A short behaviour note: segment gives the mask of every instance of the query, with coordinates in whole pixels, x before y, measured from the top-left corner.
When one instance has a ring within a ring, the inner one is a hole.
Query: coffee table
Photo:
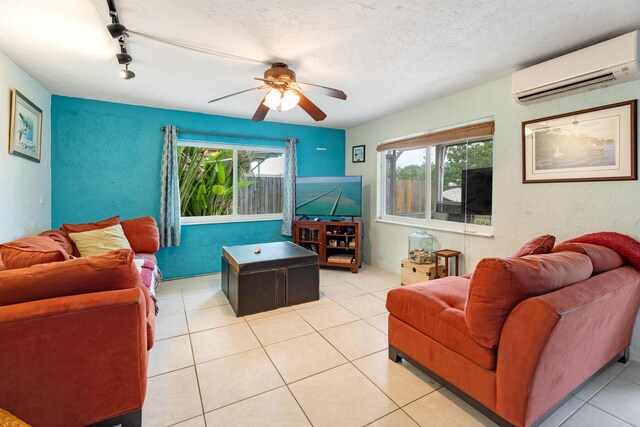
[[[222,290],[227,297],[236,315],[242,316],[307,302],[319,300],[319,271],[317,254],[290,242],[273,242],[248,245],[232,246],[224,246],[222,253]],[[257,246],[262,251],[256,253]]]

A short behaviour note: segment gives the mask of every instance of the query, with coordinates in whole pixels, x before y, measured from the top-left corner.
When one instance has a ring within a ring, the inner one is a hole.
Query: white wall
[[[51,224],[51,171],[50,167],[51,149],[51,94],[0,51],[0,243],[19,237],[36,234],[49,228]],[[14,87],[40,108],[43,112],[41,162],[37,163],[8,153],[10,116],[10,107],[11,91]]]
[[[640,181],[522,184],[521,123],[528,120],[640,98],[640,80],[529,106],[520,106],[513,101],[510,92],[510,78],[504,78],[347,130],[347,148],[346,173],[350,175],[362,175],[364,189],[365,261],[397,273],[400,269],[400,260],[407,255],[407,238],[416,227],[395,225],[376,222],[376,145],[384,140],[491,116],[495,117],[493,210],[494,237],[484,237],[431,230],[439,248],[448,248],[462,251],[464,255],[464,270],[471,271],[480,259],[490,256],[507,256],[516,250],[521,244],[535,236],[548,233],[556,236],[558,242],[590,232],[603,231],[618,231],[640,240]],[[351,146],[366,144],[366,163],[351,163]],[[640,336],[634,342],[634,357],[640,357]],[[636,325],[636,336],[640,334],[640,325]]]

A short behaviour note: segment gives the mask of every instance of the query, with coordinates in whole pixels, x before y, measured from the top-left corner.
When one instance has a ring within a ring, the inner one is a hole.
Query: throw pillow
[[[155,220],[152,216],[147,216],[123,221],[120,223],[123,229],[124,233],[132,248],[137,254],[142,253],[148,253],[152,254],[158,252],[159,248],[159,232],[157,224]]]
[[[80,224],[63,224],[60,229],[67,234],[72,233],[76,233],[88,231],[107,227],[119,224],[119,216],[115,216],[110,218],[96,222]],[[73,256],[81,256],[77,248],[74,243],[73,248]]]
[[[47,263],[69,260],[69,255],[60,245],[50,238],[45,236],[35,236],[33,237],[27,237],[16,240],[12,242],[3,243],[0,247],[0,256],[6,269],[16,269],[29,267],[33,265]]]
[[[551,235],[544,235],[537,237],[526,243],[517,251],[510,257],[517,258],[529,255],[544,254],[551,253],[555,243],[555,237]]]
[[[132,249],[120,224],[117,224],[112,226],[88,231],[73,233],[69,233],[69,236],[76,246],[79,252],[82,257],[103,255],[113,250],[124,249]]]

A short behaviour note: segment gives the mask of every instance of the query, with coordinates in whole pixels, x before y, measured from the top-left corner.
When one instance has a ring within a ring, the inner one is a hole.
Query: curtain
[[[162,155],[161,172],[160,222],[160,242],[162,247],[166,247],[179,246],[180,242],[181,213],[180,208],[180,200],[178,176],[177,131],[176,127],[168,124],[165,128],[164,143]]]
[[[295,180],[297,173],[296,146],[297,140],[294,138],[290,138],[285,141],[285,152],[283,204],[283,217],[281,230],[281,234],[287,236],[292,236],[292,228],[295,212]]]

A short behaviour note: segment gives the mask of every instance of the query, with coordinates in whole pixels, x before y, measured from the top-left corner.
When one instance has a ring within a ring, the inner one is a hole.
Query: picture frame
[[[40,163],[41,151],[42,129],[42,121],[43,115],[42,110],[17,90],[13,89],[11,95],[10,133],[9,140],[9,153]]]
[[[365,145],[360,145],[352,147],[352,163],[364,163],[365,161],[366,147]]]
[[[523,183],[637,180],[637,136],[636,132],[637,100],[627,101],[538,119],[522,122],[522,169]]]

